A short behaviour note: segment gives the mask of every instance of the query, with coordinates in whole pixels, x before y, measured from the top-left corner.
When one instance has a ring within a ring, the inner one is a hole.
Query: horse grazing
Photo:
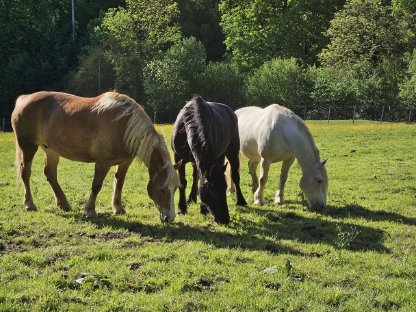
[[[284,188],[287,178],[289,169],[296,158],[300,165],[302,172],[300,186],[312,211],[322,211],[326,205],[328,179],[325,166],[326,160],[321,163],[319,151],[309,131],[302,119],[285,107],[273,104],[263,109],[258,107],[247,107],[239,109],[235,112],[238,118],[241,151],[249,160],[248,165],[252,180],[252,189],[254,193],[254,203],[260,205],[264,203],[263,191],[267,181],[269,168],[272,163],[283,161],[278,189],[275,196],[275,203],[284,204]],[[260,178],[257,180],[256,169],[260,162]],[[231,182],[229,184],[229,192],[233,191]]]
[[[187,203],[185,199],[185,190],[187,182],[185,176],[185,164],[190,161],[193,166],[193,183],[188,202],[196,202],[197,188],[197,178],[199,177],[200,185],[201,213],[207,213],[209,209],[214,216],[215,221],[219,223],[228,223],[230,219],[226,197],[226,182],[224,174],[227,165],[224,166],[225,157],[227,157],[231,168],[231,176],[236,186],[237,192],[237,205],[243,205],[247,204],[241,192],[239,183],[240,179],[239,172],[239,154],[240,144],[238,130],[238,121],[234,112],[226,105],[217,103],[207,102],[201,96],[195,96],[184,106],[177,117],[174,127],[172,139],[175,161],[183,161],[179,169],[180,186],[179,213],[187,213]]]
[[[102,186],[103,181],[111,166],[117,165],[112,202],[112,206],[115,214],[126,212],[121,203],[121,195],[126,173],[134,158],[144,162],[148,169],[150,180],[147,187],[148,194],[159,210],[161,221],[173,221],[175,217],[174,206],[174,191],[179,185],[177,173],[173,165],[164,139],[155,129],[150,119],[139,104],[127,96],[114,92],[108,92],[94,98],[84,98],[57,92],[39,92],[28,95],[23,95],[18,98],[11,119],[16,138],[16,166],[24,184],[24,203],[27,210],[36,210],[30,188],[30,180],[32,160],[39,146],[44,150],[46,156],[44,172],[55,194],[57,205],[65,210],[72,209],[57,180],[57,168],[60,156],[72,160],[84,162],[95,162],[95,170],[91,194],[84,208],[87,217],[96,217],[95,206],[96,198]]]

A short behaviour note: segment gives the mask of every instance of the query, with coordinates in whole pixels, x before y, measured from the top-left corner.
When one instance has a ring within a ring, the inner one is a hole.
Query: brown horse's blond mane
[[[99,114],[108,111],[116,111],[117,115],[115,116],[114,121],[117,121],[125,117],[128,117],[126,128],[124,135],[124,141],[126,148],[130,153],[131,155],[135,155],[139,161],[143,161],[146,166],[149,166],[150,158],[153,151],[160,142],[161,140],[150,119],[141,106],[128,96],[114,92],[108,92],[101,95],[95,105],[93,110],[97,111]]]

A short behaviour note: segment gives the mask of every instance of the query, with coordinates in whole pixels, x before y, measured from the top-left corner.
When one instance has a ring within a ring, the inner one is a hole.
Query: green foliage
[[[147,103],[154,111],[163,112],[177,110],[182,107],[184,102],[188,99],[196,89],[197,77],[201,74],[205,67],[206,56],[203,44],[192,37],[183,39],[175,44],[164,54],[162,58],[149,62],[144,71],[144,87],[147,98]]]
[[[155,1],[135,0],[126,0],[126,7],[121,7],[109,10],[103,19],[101,27],[95,30],[105,38],[105,55],[108,61],[113,65],[116,76],[116,82],[115,87],[121,91],[125,92],[140,101],[144,101],[143,82],[143,70],[147,62],[160,55],[175,42],[181,37],[180,29],[177,20],[179,13],[177,4],[171,0],[159,0]]]
[[[220,0],[177,0],[180,13],[179,20],[182,32],[184,37],[194,37],[203,43],[207,54],[207,59],[210,61],[216,61],[220,60],[224,57],[225,51],[224,39],[225,39],[220,26],[220,15],[218,7]]]
[[[416,108],[416,50],[414,50],[413,53],[407,72],[407,76],[400,85],[400,93],[399,95],[406,107],[414,109]]]
[[[263,63],[277,57],[295,57],[307,63],[315,63],[317,54],[328,41],[322,34],[328,26],[336,10],[342,6],[345,0],[303,0],[289,1],[247,0],[239,1],[225,0],[220,3],[221,19],[221,24],[226,35],[225,42],[227,49],[232,55],[232,59],[241,69],[251,70],[259,66]]]
[[[396,15],[392,14],[390,7],[384,6],[380,0],[347,0],[345,7],[336,13],[326,34],[331,40],[327,47],[318,55],[323,65],[336,66],[365,62],[371,63],[376,68],[382,61],[383,57],[392,57],[402,55],[408,48],[406,45],[407,31],[404,27],[400,27],[401,23]]]
[[[212,62],[207,65],[203,73],[198,77],[198,93],[207,100],[226,104],[233,108],[241,107],[245,101],[244,94],[244,81],[242,75],[234,65],[224,62]]]
[[[292,58],[288,59],[274,59],[265,63],[258,69],[253,72],[246,80],[246,91],[247,101],[254,105],[264,106],[275,103],[290,107],[304,105],[308,103],[310,83],[304,69],[298,65],[296,59]]]

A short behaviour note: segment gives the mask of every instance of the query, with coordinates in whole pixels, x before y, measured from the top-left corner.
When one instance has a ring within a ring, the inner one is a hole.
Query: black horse
[[[179,213],[187,213],[187,203],[196,202],[198,177],[200,182],[201,213],[205,214],[211,211],[217,223],[228,223],[230,219],[226,198],[226,182],[224,174],[227,165],[223,165],[226,156],[231,167],[231,175],[236,187],[237,205],[247,205],[240,188],[239,163],[239,151],[240,147],[237,118],[234,112],[226,105],[218,103],[206,102],[201,96],[195,96],[184,106],[177,117],[174,127],[172,141],[172,147],[174,151],[175,160],[183,162],[179,168],[180,185]],[[187,183],[185,176],[185,165],[189,161],[193,166],[193,182],[191,192],[187,202],[185,198],[185,190]]]

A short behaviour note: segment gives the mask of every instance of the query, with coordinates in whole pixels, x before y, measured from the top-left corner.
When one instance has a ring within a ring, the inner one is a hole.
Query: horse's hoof
[[[209,213],[209,209],[208,208],[206,205],[201,205],[200,208],[200,213],[204,215],[205,215]]]
[[[256,205],[260,205],[260,206],[264,205],[264,200],[257,199],[255,200],[254,201],[255,206]]]
[[[196,198],[189,198],[187,201],[187,205],[194,203],[198,203],[197,202]]]
[[[280,205],[284,204],[285,202],[285,200],[284,199],[279,197],[280,198],[276,198],[274,202],[275,204]]]
[[[115,205],[117,206],[113,206],[113,214],[116,215],[125,214],[126,212],[124,208],[120,205]]]
[[[25,207],[26,211],[37,211],[37,208],[35,204],[31,203],[30,204],[26,204]]]
[[[179,208],[178,210],[178,214],[180,215],[183,214],[187,214],[187,210],[183,210]]]
[[[72,208],[70,204],[68,203],[58,203],[57,206],[64,211],[70,211]]]
[[[236,205],[246,207],[247,206],[247,202],[244,200],[239,200],[241,201],[237,201]]]
[[[87,211],[85,214],[85,218],[89,219],[96,218],[97,218],[98,215],[97,214],[95,211]]]

